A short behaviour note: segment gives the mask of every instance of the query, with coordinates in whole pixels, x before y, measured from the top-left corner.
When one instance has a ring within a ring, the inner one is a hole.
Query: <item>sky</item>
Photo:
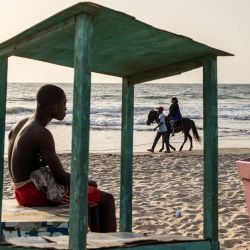
[[[164,30],[190,37],[194,40],[231,53],[235,55],[234,57],[218,57],[218,83],[250,83],[250,72],[249,68],[250,64],[249,60],[250,56],[250,0],[139,0],[92,0],[92,2],[123,12],[136,17],[139,20]],[[79,2],[74,0],[0,0],[0,43],[14,36],[19,33],[56,13]],[[73,82],[73,69],[32,60],[15,57],[10,57],[9,62],[8,82]],[[161,79],[153,82],[188,83],[202,83],[202,69],[197,69],[181,75]],[[100,83],[114,82],[121,83],[121,78],[92,73],[92,81]]]

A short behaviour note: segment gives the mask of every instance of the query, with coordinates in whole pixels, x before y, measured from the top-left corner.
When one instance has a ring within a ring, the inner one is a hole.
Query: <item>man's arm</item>
[[[63,168],[59,158],[58,157],[55,150],[55,145],[53,137],[49,130],[45,129],[45,131],[43,131],[43,135],[44,134],[40,143],[41,149],[40,155],[42,152],[42,157],[44,162],[46,166],[48,165],[51,170],[54,177],[57,182],[58,183],[63,185],[70,186],[70,174],[66,172]],[[92,180],[89,180],[88,183],[89,186],[97,187],[98,186],[96,182]]]
[[[160,117],[160,121],[158,122],[158,126],[153,129],[154,131],[159,127],[165,122],[165,116],[161,115]]]
[[[153,129],[154,131],[163,124],[162,123],[161,121],[159,124],[158,122],[158,126]]]
[[[41,147],[41,151],[43,155],[45,161],[51,170],[52,173],[57,183],[68,186],[70,186],[70,174],[66,172],[63,168],[59,158],[58,157],[55,150],[55,145],[53,137],[50,131],[46,129],[44,129],[41,133],[38,139],[39,146]]]

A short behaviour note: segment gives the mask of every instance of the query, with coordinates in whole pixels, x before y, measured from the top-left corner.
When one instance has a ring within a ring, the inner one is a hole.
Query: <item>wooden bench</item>
[[[69,217],[69,206],[47,207],[38,207],[34,208],[22,207],[18,205],[16,201],[13,199],[11,200],[3,200],[2,221],[2,226],[3,234],[7,237],[35,236],[49,236],[68,235]]]
[[[38,207],[34,208],[22,207],[17,204],[15,200],[3,200],[2,223],[3,233],[5,237],[5,241],[0,244],[0,249],[22,249],[23,247],[27,247],[31,249],[69,249],[69,238],[68,234],[69,218],[69,206],[47,207]],[[118,249],[133,247],[133,250],[152,249],[162,250],[169,249],[178,249],[172,247],[179,247],[184,245],[188,247],[192,246],[194,250],[202,249],[209,250],[210,242],[205,240],[173,235],[146,235],[134,233],[87,233],[87,249],[104,249],[106,248],[120,250]],[[37,236],[35,237],[25,237],[27,236]]]

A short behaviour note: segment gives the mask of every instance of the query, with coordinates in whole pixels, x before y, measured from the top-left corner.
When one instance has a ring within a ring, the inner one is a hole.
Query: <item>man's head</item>
[[[178,103],[178,99],[175,97],[172,98],[172,103],[174,104]]]
[[[66,104],[67,102],[65,93],[64,92],[60,87],[50,84],[48,84],[43,86],[38,90],[36,98],[37,100],[37,109],[40,110],[46,110],[51,113],[52,118],[54,118],[58,120],[63,120],[66,114],[66,109],[67,111]]]
[[[161,105],[160,107],[157,108],[158,112],[158,113],[162,113],[164,109]]]

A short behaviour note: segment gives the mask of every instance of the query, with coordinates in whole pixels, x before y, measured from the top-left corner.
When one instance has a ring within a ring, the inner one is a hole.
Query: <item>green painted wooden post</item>
[[[217,61],[216,57],[211,57],[204,58],[203,67],[203,96],[204,104],[203,102],[204,116],[204,238],[212,240],[212,250],[219,249],[218,234],[218,138],[217,103]]]
[[[133,164],[133,124],[134,102],[134,84],[128,82],[127,78],[123,78],[122,89],[122,120],[121,143],[121,159],[120,192],[120,232],[131,232],[132,228],[132,186]]]
[[[1,58],[0,56],[0,224],[1,226],[2,212],[2,203],[3,187],[3,183],[4,163],[4,151],[5,131],[5,126],[6,106],[7,85],[7,79],[8,63],[8,59],[6,58]],[[2,230],[0,230],[0,236],[2,239]]]
[[[90,49],[93,26],[92,25],[92,17],[86,14],[82,14],[76,17],[74,53],[74,85],[73,108],[72,142],[71,179],[71,190],[70,213],[70,249],[74,250],[85,249],[86,247],[86,238],[88,222],[88,195],[87,191],[88,183],[89,146],[90,111],[91,85],[91,70]]]

